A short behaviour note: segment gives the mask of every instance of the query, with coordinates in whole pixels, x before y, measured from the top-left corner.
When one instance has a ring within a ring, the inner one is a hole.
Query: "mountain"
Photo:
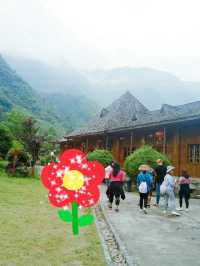
[[[5,55],[6,60],[17,72],[21,76],[34,88],[40,93],[47,94],[56,94],[60,93],[62,94],[81,95],[86,93],[90,85],[86,78],[78,71],[66,63],[58,66],[53,66],[41,61],[35,60],[28,58],[16,57],[8,55]]]
[[[67,94],[63,94],[60,93],[56,94],[48,94],[46,95],[46,99],[49,104],[54,107],[57,113],[61,117],[62,121],[66,121],[65,126],[69,128],[70,125],[72,129],[78,128],[81,126],[85,124],[85,122],[89,121],[92,117],[96,115],[99,109],[97,107],[95,103],[91,100],[84,96],[75,96]]]
[[[90,96],[100,104],[106,106],[116,99],[122,94],[128,90],[146,106],[151,109],[159,108],[162,104],[166,103],[174,105],[183,104],[191,101],[200,100],[200,82],[186,82],[181,80],[175,76],[167,72],[153,69],[149,68],[135,68],[126,67],[122,68],[119,68],[107,70],[99,70],[91,72],[82,72],[90,83],[90,87],[94,88],[90,92]]]
[[[0,108],[2,113],[10,112],[14,107],[19,109],[28,115],[32,116],[36,118],[41,121],[43,126],[48,127],[53,126],[57,127],[62,128],[62,121],[56,113],[53,108],[49,108],[45,100],[26,82],[9,66],[2,56],[0,56]]]
[[[30,86],[30,85],[21,78],[6,62],[3,58],[4,57],[0,56],[0,105],[3,111],[8,112],[9,110],[10,112],[13,107],[19,107],[25,109],[31,113],[36,114],[39,118],[43,118],[44,115],[46,110],[43,108],[44,104],[43,100],[40,97]],[[48,113],[45,114],[48,115]]]
[[[71,113],[72,109],[76,119],[72,119],[72,127],[76,127],[79,123],[83,124],[95,114],[99,109],[108,105],[128,90],[146,106],[150,109],[157,109],[163,104],[179,105],[189,102],[200,100],[200,82],[183,81],[174,75],[165,71],[162,71],[151,68],[136,68],[126,67],[103,70],[102,69],[88,72],[78,70],[65,63],[58,66],[51,66],[46,63],[25,58],[7,56],[6,58],[23,78],[29,82],[31,86],[35,88],[39,94],[49,101],[49,104],[56,108],[60,115],[66,117],[74,117]],[[77,104],[70,106],[70,96],[72,103],[77,96]],[[64,98],[69,103],[62,108]],[[84,101],[80,102],[80,97],[84,97]],[[77,124],[76,122],[80,116],[80,120]],[[91,105],[95,108],[87,108],[87,106],[91,107]],[[85,112],[79,112],[79,108]],[[68,124],[69,120],[63,120]],[[62,113],[59,112],[62,109]]]
[[[13,107],[18,106],[23,108],[29,111],[39,118],[49,121],[51,123],[57,121],[66,130],[72,130],[80,126],[92,118],[96,113],[98,109],[96,103],[83,95],[83,91],[89,86],[85,78],[84,78],[75,70],[69,67],[58,68],[52,67],[47,64],[32,60],[6,56],[6,58],[16,71],[12,70],[10,67],[1,56],[0,60],[0,105],[4,111],[10,111]],[[28,83],[24,81],[25,79]]]

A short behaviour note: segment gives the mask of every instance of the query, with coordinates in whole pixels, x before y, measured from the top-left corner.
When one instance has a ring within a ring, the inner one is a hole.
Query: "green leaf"
[[[89,225],[93,223],[94,219],[93,215],[89,214],[85,215],[82,215],[79,219],[79,226],[83,227]]]
[[[72,215],[70,211],[66,210],[60,210],[59,209],[58,214],[61,220],[65,221],[66,222],[72,222]]]

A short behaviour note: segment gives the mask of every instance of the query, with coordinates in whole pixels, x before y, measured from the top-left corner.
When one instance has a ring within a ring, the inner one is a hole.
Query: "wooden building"
[[[86,152],[91,151],[97,148],[105,148],[111,150],[116,160],[122,164],[127,156],[136,149],[145,144],[149,144],[159,151],[167,154],[172,163],[176,168],[176,174],[180,175],[181,170],[187,170],[194,177],[200,177],[200,102],[196,102],[177,106],[173,106],[164,104],[160,110],[150,111],[131,94],[127,92],[111,104],[108,108],[104,108],[101,112],[99,116],[95,118],[85,126],[73,132],[64,138],[61,142],[61,151],[70,148],[79,148]]]

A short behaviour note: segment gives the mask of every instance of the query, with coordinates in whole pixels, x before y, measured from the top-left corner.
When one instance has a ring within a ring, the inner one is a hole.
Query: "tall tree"
[[[7,114],[7,118],[5,122],[7,127],[9,128],[13,135],[15,139],[19,141],[21,138],[23,131],[24,124],[23,126],[23,124],[26,119],[27,119],[27,115],[22,112],[22,111],[18,109],[14,109],[9,113]]]
[[[39,158],[39,154],[43,140],[43,137],[39,135],[39,128],[37,125],[37,121],[32,118],[28,118],[23,122],[23,126],[22,139],[25,146],[25,149],[31,154],[32,158],[32,166],[34,166],[36,162]]]

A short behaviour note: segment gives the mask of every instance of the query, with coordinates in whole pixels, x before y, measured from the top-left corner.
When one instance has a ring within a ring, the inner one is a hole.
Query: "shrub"
[[[135,152],[129,155],[126,159],[124,165],[125,170],[128,176],[130,176],[132,179],[137,176],[138,172],[139,172],[138,169],[141,164],[145,164],[149,163],[153,169],[154,168],[157,166],[156,161],[158,159],[162,159],[165,165],[169,165],[171,163],[170,162],[166,155],[163,154],[154,149],[150,146],[143,146],[135,151]]]
[[[0,125],[0,156],[5,157],[9,149],[11,148],[12,144],[12,138],[11,133],[8,128],[4,125],[2,125],[4,124]]]
[[[101,163],[104,167],[108,166],[113,159],[113,156],[111,152],[107,150],[101,149],[96,149],[95,151],[91,152],[88,153],[87,158],[90,161],[97,161]]]
[[[30,158],[29,154],[22,149],[21,148],[20,144],[18,147],[16,145],[15,147],[10,149],[7,155],[8,164],[6,169],[7,169],[8,172],[16,175],[17,173],[17,176],[27,176],[28,172],[28,167],[30,163]]]
[[[8,161],[2,160],[0,160],[0,171],[3,170],[5,170],[8,164]]]
[[[43,166],[51,162],[56,162],[57,159],[55,155],[53,156],[49,155],[51,154],[46,154],[48,155],[45,155],[41,157],[40,158],[40,164]]]

